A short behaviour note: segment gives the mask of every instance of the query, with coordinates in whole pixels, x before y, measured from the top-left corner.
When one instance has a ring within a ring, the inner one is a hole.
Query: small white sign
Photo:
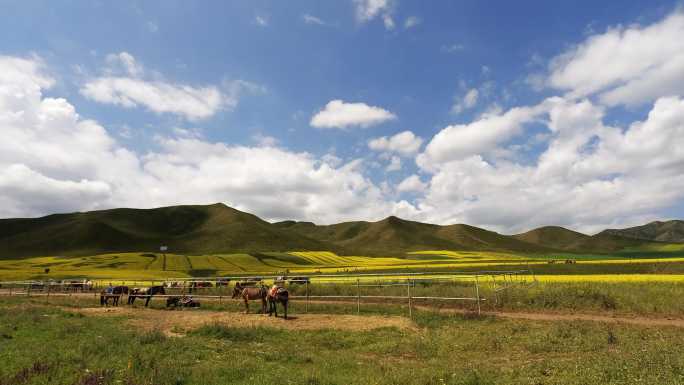
[[[163,252],[168,250],[168,246],[160,246],[160,251],[162,251]]]

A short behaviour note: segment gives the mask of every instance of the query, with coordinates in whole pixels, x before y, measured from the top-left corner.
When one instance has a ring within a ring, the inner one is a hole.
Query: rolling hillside
[[[672,220],[670,221],[655,221],[645,225],[622,229],[607,229],[601,233],[630,238],[654,241],[676,243],[684,243],[684,221],[680,220]]]
[[[65,214],[55,214],[40,218],[0,219],[0,258],[57,255],[75,256],[120,252],[141,252],[158,251],[160,245],[168,245],[170,253],[191,254],[284,251],[331,251],[343,255],[395,256],[405,257],[407,252],[431,250],[494,251],[534,254],[565,252],[578,253],[614,253],[622,250],[657,249],[666,243],[650,240],[677,239],[683,221],[657,222],[636,228],[621,230],[607,230],[592,237],[560,227],[549,226],[510,236],[463,224],[442,226],[406,220],[392,216],[376,222],[357,221],[328,225],[290,221],[269,223],[253,215],[219,204],[209,205],[175,206],[150,209],[117,209]]]
[[[558,226],[544,226],[524,233],[513,235],[512,237],[521,241],[522,241],[552,248],[565,250],[572,249],[585,242],[591,237],[587,235]]]
[[[150,209],[118,209],[66,214],[57,214],[35,219],[0,219],[0,257],[6,258],[41,255],[84,255],[111,252],[159,250],[160,245],[168,245],[170,251],[180,253],[298,250],[325,250],[327,245],[294,232],[284,231],[253,215],[239,211],[221,204],[204,206],[179,206]]]
[[[311,238],[338,246],[352,253],[367,255],[397,254],[409,251],[430,250],[479,250],[533,252],[543,252],[553,250],[548,247],[525,242],[514,238],[472,226],[460,224],[443,226],[405,220],[391,216],[383,220],[376,222],[351,222],[322,226],[318,226],[310,222],[296,222],[290,221],[275,223],[278,227],[290,230]]]

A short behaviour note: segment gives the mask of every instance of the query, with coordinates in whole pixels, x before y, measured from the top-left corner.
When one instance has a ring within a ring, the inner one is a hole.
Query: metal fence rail
[[[232,287],[228,286],[228,282],[250,282],[258,285],[268,282],[278,282],[287,286],[293,292],[289,298],[294,301],[305,301],[305,312],[308,312],[311,300],[329,300],[333,303],[342,300],[355,300],[358,314],[363,300],[387,300],[398,301],[408,305],[409,316],[413,315],[413,302],[417,300],[422,301],[459,301],[474,302],[477,307],[477,313],[481,314],[481,304],[488,300],[481,295],[480,287],[485,282],[490,285],[495,296],[515,285],[535,283],[534,274],[528,270],[510,271],[395,273],[387,273],[337,274],[289,277],[275,276],[233,276],[190,278],[172,278],[160,280],[97,279],[91,280],[84,278],[80,281],[70,280],[66,282],[32,280],[0,282],[0,296],[48,297],[72,297],[76,298],[92,296],[96,299],[105,287],[104,283],[110,284],[130,282],[144,286],[163,285],[170,291],[181,291],[177,293],[152,296],[161,299],[187,295],[197,299],[216,300],[220,303],[225,299],[230,299]],[[430,295],[429,290],[452,283],[464,289],[471,284],[472,295]],[[330,287],[342,293],[326,294],[326,287]],[[213,283],[212,287],[201,287],[197,283]],[[416,293],[417,287],[429,293]],[[121,297],[126,295],[106,294],[110,297]],[[403,287],[407,289],[402,293],[396,292]],[[145,299],[146,295],[136,295],[140,299]],[[385,290],[379,294],[370,291]]]

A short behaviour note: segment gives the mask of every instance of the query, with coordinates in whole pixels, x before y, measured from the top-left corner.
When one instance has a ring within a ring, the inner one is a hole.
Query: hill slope
[[[462,224],[443,226],[405,220],[391,216],[380,221],[374,222],[361,221],[319,226],[309,222],[298,222],[288,221],[276,223],[276,226],[296,232],[304,236],[335,245],[344,249],[348,252],[367,255],[398,254],[409,251],[430,250],[480,250],[534,252],[543,252],[553,250],[548,247],[525,242],[514,238],[472,226]]]
[[[592,237],[560,227],[549,226],[510,236],[463,224],[443,226],[405,220],[392,216],[377,222],[356,221],[329,225],[319,225],[309,222],[286,221],[272,224],[253,215],[219,204],[210,205],[178,206],[149,209],[117,209],[54,215],[28,219],[0,219],[0,258],[10,258],[46,255],[88,255],[114,252],[157,251],[160,245],[167,245],[171,253],[192,254],[273,251],[331,251],[347,255],[370,255],[399,256],[411,251],[439,250],[496,251],[535,253],[575,252],[580,253],[610,253],[629,248],[664,245],[660,241],[684,240],[684,221],[657,222],[625,230],[607,230]]]
[[[149,209],[118,209],[66,214],[57,214],[35,219],[0,219],[0,258],[58,254],[79,255],[128,251],[157,251],[160,245],[168,245],[171,252],[192,253],[293,250],[328,250],[328,245],[293,232],[282,230],[255,216],[220,204],[204,206],[178,206]]]
[[[607,234],[630,238],[637,239],[663,242],[678,243],[684,243],[684,221],[680,220],[672,220],[670,221],[655,221],[645,225],[622,229],[608,229],[603,231],[602,234]]]
[[[567,250],[585,242],[590,238],[590,236],[558,226],[546,226],[537,228],[524,233],[513,235],[512,237],[522,241],[552,248]]]

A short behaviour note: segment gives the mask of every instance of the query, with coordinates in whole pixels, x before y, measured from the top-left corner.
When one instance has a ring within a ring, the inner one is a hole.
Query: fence
[[[274,276],[248,276],[181,278],[158,280],[147,280],[105,279],[72,281],[24,281],[0,282],[0,295],[11,296],[44,296],[49,301],[51,297],[96,298],[106,286],[145,286],[164,285],[166,293],[152,298],[165,298],[189,295],[196,299],[221,302],[232,297],[232,282],[241,282],[256,285],[278,283],[287,287],[292,301],[303,302],[304,312],[308,312],[311,304],[322,303],[344,304],[356,307],[356,312],[360,313],[362,304],[397,304],[408,307],[408,315],[412,317],[416,303],[463,302],[471,304],[474,311],[480,314],[483,303],[487,301],[499,301],[500,294],[512,288],[537,283],[534,274],[528,270],[488,271],[461,273],[454,272],[378,274],[345,274],[290,277]],[[487,293],[483,295],[483,287]]]

